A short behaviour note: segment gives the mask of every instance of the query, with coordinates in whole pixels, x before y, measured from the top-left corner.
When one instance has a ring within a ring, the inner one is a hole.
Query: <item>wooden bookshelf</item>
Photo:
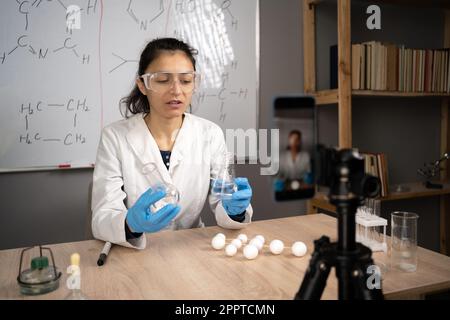
[[[379,198],[382,201],[388,201],[410,199],[415,198],[437,196],[446,195],[450,194],[450,182],[440,182],[444,185],[442,189],[430,189],[426,188],[422,182],[415,182],[411,183],[405,183],[401,186],[408,188],[408,191],[402,192],[390,192],[387,196]],[[326,198],[326,194],[322,192],[317,192],[315,197],[311,201],[311,205],[314,207],[323,209],[331,212],[335,212],[335,207],[329,203]],[[391,185],[390,189],[393,189]]]
[[[352,97],[396,97],[403,98],[442,97],[441,112],[441,129],[441,154],[450,151],[450,94],[446,93],[402,92],[365,90],[352,90],[351,53],[351,0],[303,0],[303,37],[304,59],[304,92],[315,97],[317,105],[336,104],[338,109],[338,148],[352,148]],[[323,3],[334,3],[337,7],[338,59],[338,89],[316,91],[316,12],[315,7]],[[443,190],[428,190],[417,183],[411,185],[411,192],[393,193],[381,200],[385,201],[432,196],[440,196],[440,245],[442,253],[450,254],[450,186],[446,185]],[[450,2],[442,0],[386,0],[378,3],[387,3],[398,6],[400,11],[402,5],[425,7],[431,7],[445,9],[444,32],[443,47],[450,47]],[[320,193],[317,198],[309,201],[309,208],[321,208],[328,211],[332,211],[332,205],[320,198]],[[446,164],[440,178],[444,181],[450,181],[450,170]],[[365,0],[352,0],[360,3]]]
[[[412,97],[445,97],[450,98],[450,93],[435,93],[413,92],[407,92],[387,91],[365,90],[352,90],[351,93],[352,97],[359,96],[384,97],[401,97],[405,98]],[[330,90],[323,90],[315,92],[313,95],[315,97],[317,106],[318,105],[337,104],[339,100],[339,94],[337,89]]]

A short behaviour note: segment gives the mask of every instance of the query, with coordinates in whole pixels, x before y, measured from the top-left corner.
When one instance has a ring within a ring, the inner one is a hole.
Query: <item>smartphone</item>
[[[280,138],[279,149],[279,165],[278,172],[274,177],[274,184],[275,200],[282,201],[313,198],[315,191],[315,160],[317,137],[317,132],[315,100],[313,97],[302,95],[277,96],[273,103],[273,111],[274,127],[280,130],[279,134]]]

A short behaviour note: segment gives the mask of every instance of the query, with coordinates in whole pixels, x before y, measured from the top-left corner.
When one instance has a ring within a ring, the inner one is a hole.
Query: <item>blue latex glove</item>
[[[274,182],[274,190],[277,192],[281,192],[283,191],[285,186],[285,182],[281,179],[276,179]]]
[[[311,184],[309,185],[313,184],[313,176],[311,172],[309,172],[305,174],[304,177],[304,182],[307,184]]]
[[[247,178],[236,178],[235,183],[238,189],[237,191],[233,193],[231,199],[223,199],[222,204],[228,215],[232,216],[242,214],[246,209],[249,206],[252,195],[252,190],[250,186]]]
[[[163,207],[154,213],[150,212],[150,206],[165,197],[166,193],[162,190],[153,190],[150,188],[142,194],[133,206],[129,209],[126,217],[126,221],[132,232],[141,233],[145,232],[150,233],[159,231],[169,224],[172,219],[177,215],[181,208],[172,204],[168,204]]]

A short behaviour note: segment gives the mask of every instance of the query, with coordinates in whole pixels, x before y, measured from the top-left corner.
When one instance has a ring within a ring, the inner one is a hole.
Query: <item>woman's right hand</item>
[[[179,213],[181,207],[169,203],[154,213],[150,212],[150,206],[166,196],[165,191],[159,189],[155,190],[149,189],[143,193],[132,207],[127,211],[126,222],[132,232],[141,233],[145,232],[150,233],[159,231],[169,224],[172,219]]]

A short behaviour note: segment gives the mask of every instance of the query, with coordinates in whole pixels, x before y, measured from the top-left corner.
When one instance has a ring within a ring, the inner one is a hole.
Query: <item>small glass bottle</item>
[[[70,293],[66,296],[65,300],[88,300],[87,296],[81,291],[81,272],[79,264],[80,262],[80,256],[77,252],[71,255],[71,264],[68,268],[67,271],[70,275],[66,282],[67,286],[70,290]]]

